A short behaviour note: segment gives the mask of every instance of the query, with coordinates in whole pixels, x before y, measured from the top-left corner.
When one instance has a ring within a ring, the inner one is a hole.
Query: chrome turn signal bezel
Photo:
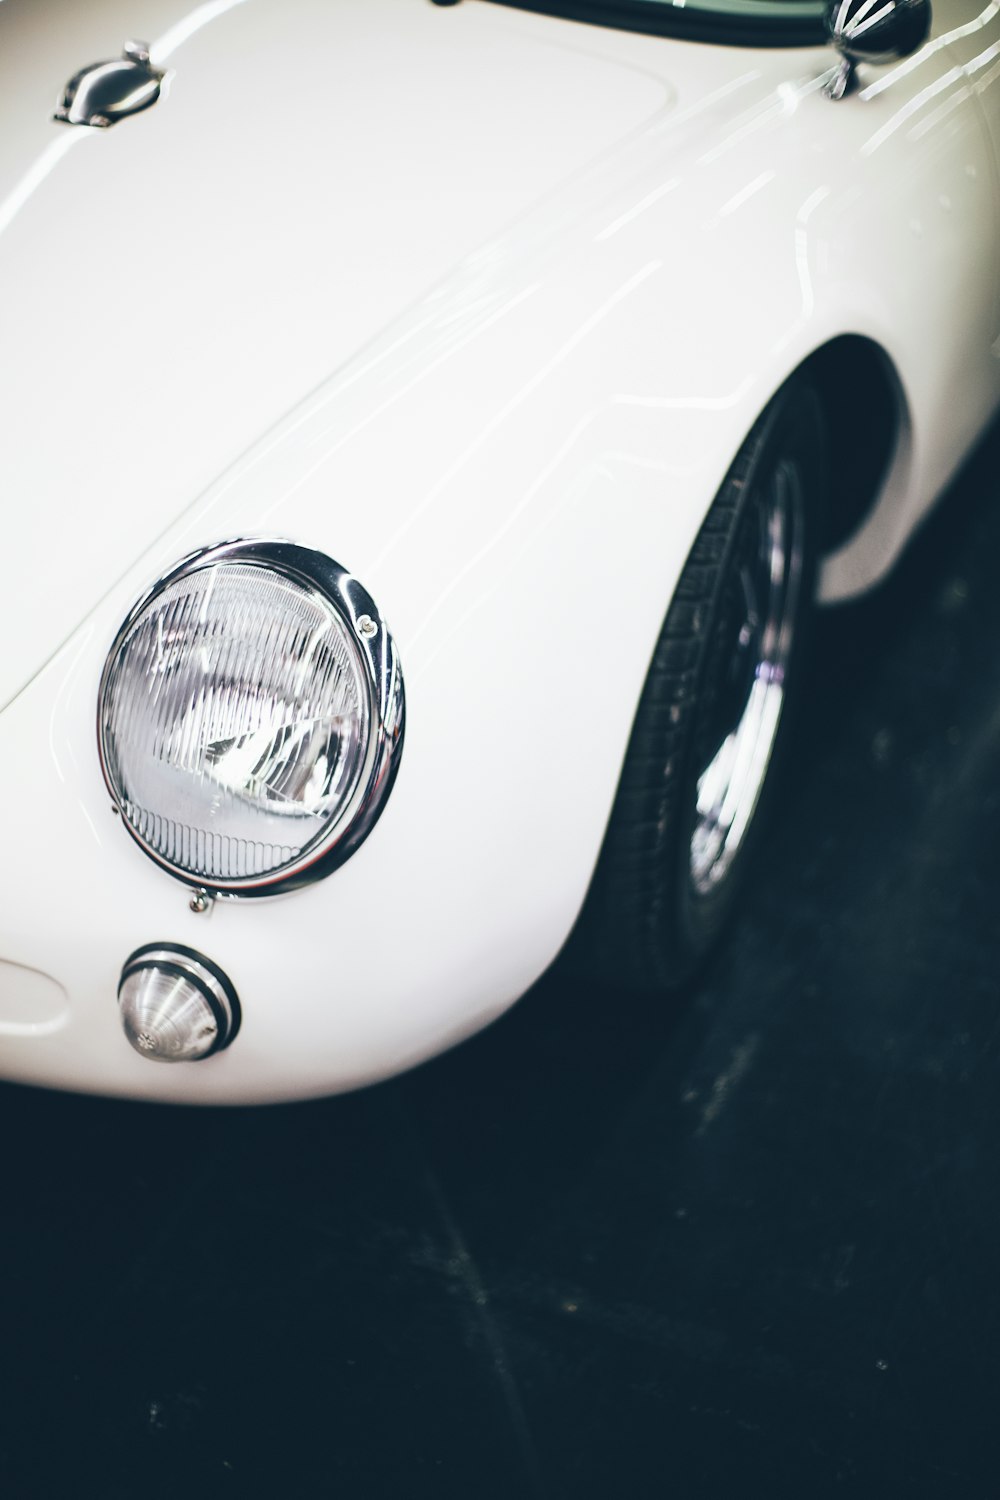
[[[97,729],[98,752],[102,774],[125,829],[141,850],[161,868],[188,887],[215,897],[246,898],[282,894],[328,876],[356,851],[369,835],[383,810],[397,774],[404,736],[405,696],[397,647],[373,598],[351,573],[324,553],[281,539],[236,539],[196,550],[159,577],[128,612],[106,656],[98,696]],[[306,849],[295,862],[259,876],[230,881],[207,877],[169,861],[143,838],[126,815],[110,767],[106,705],[110,677],[121,649],[137,621],[164,590],[184,577],[223,562],[252,564],[272,570],[307,590],[316,592],[339,613],[349,632],[360,663],[369,696],[369,738],[356,787],[322,839]]]
[[[118,1001],[124,1030],[129,1043],[138,1054],[149,1060],[172,1063],[202,1061],[224,1050],[233,1042],[241,1027],[242,1015],[238,994],[225,972],[203,954],[185,945],[169,943],[150,943],[136,950],[125,960],[118,985]],[[143,974],[149,970],[170,976],[195,993],[210,1016],[215,1034],[201,1051],[182,1057],[172,1056],[155,1050],[141,1034],[133,1035],[125,1015],[123,992],[129,979]]]

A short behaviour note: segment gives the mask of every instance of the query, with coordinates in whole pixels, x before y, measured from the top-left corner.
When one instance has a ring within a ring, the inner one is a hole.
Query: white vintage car
[[[0,1076],[58,1087],[173,1101],[262,1102],[345,1090],[409,1067],[481,1027],[513,1003],[574,937],[585,960],[634,984],[665,986],[691,972],[716,937],[738,889],[791,696],[824,691],[799,662],[800,625],[813,597],[847,599],[880,579],[987,423],[1000,399],[1000,4],[969,0],[808,0],[461,0],[91,0],[86,5],[0,0],[0,227],[4,572],[0,701],[4,866],[0,927]]]

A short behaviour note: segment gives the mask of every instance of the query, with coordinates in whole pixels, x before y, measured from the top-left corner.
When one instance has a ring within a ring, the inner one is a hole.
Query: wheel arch
[[[847,333],[836,336],[809,355],[791,378],[804,378],[816,389],[823,406],[836,466],[836,483],[832,488],[821,552],[827,555],[840,548],[862,529],[877,507],[889,475],[910,435],[910,412],[898,371],[890,356],[878,342],[863,334]]]

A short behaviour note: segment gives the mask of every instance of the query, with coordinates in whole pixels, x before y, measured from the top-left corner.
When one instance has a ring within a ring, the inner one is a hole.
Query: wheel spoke
[[[695,891],[706,895],[724,878],[746,835],[761,792],[776,739],[783,706],[787,666],[791,654],[803,564],[802,541],[803,506],[801,480],[795,465],[783,458],[747,502],[753,508],[734,562],[736,619],[730,616],[724,627],[731,632],[719,670],[719,692],[711,731],[706,737],[710,753],[697,778],[696,816],[690,842],[690,872]]]

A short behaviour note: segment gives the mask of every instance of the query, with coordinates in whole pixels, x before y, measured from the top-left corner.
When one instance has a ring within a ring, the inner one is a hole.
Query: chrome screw
[[[193,893],[189,902],[189,907],[192,912],[196,914],[201,914],[208,910],[212,903],[212,899],[207,891],[200,889]]]
[[[359,634],[367,639],[373,638],[378,632],[378,625],[369,615],[363,614],[357,618],[357,629]]]

